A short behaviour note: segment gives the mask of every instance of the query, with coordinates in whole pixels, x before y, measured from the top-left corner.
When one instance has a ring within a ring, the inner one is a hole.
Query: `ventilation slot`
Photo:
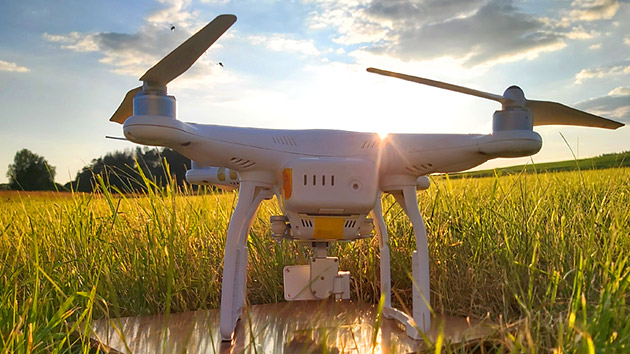
[[[310,175],[304,174],[303,177],[303,185],[305,186],[309,185],[309,181],[311,186],[334,186],[335,184],[335,176],[333,175],[328,176],[326,175],[315,175],[317,174]]]
[[[356,220],[349,219],[345,221],[344,227],[347,228],[354,228],[356,225]]]
[[[424,173],[431,169],[434,166],[430,163],[426,163],[428,164],[424,164],[407,166],[406,167],[407,170],[413,173]]]
[[[361,148],[364,149],[370,149],[378,147],[379,143],[379,141],[375,140],[366,140],[363,144]]]
[[[234,157],[230,159],[230,163],[237,168],[245,169],[251,167],[255,165],[255,162],[249,160]]]
[[[301,219],[301,223],[303,227],[309,228],[313,227],[313,223],[311,219]]]
[[[296,146],[297,144],[294,138],[290,136],[272,136],[272,139],[274,143],[283,145],[292,146]]]

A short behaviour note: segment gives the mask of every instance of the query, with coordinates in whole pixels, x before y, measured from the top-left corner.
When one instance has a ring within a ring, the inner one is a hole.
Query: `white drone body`
[[[385,317],[396,319],[405,324],[408,335],[416,339],[429,330],[431,318],[428,251],[426,230],[418,209],[417,190],[429,188],[428,174],[468,170],[492,158],[529,156],[539,151],[542,145],[542,137],[532,130],[534,125],[561,124],[592,126],[614,129],[624,125],[552,102],[526,100],[520,88],[512,86],[501,96],[441,82],[371,68],[367,71],[498,101],[503,107],[494,113],[492,134],[390,134],[382,138],[378,134],[331,130],[277,130],[185,123],[175,118],[175,98],[166,94],[166,84],[189,68],[200,55],[234,23],[236,16],[221,15],[151,68],[141,79],[144,85],[129,92],[111,120],[122,123],[125,137],[136,144],[170,147],[193,161],[192,169],[187,172],[187,181],[196,184],[208,184],[239,191],[239,199],[227,231],[222,288],[220,328],[223,340],[231,340],[244,303],[246,287],[247,237],[252,220],[261,201],[276,196],[283,214],[271,217],[271,225],[273,237],[310,242],[314,248],[310,264],[284,267],[285,300],[323,299],[332,296],[338,299],[349,298],[349,273],[338,270],[338,258],[326,257],[326,246],[333,241],[348,241],[375,236],[379,238],[381,291],[385,299]],[[413,296],[413,312],[410,316],[391,307],[391,295],[388,235],[381,208],[382,193],[392,194],[408,216],[414,228],[417,249],[412,256]]]

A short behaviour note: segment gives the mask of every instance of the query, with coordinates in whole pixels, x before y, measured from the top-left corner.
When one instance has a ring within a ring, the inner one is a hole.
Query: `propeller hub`
[[[167,94],[167,89],[166,85],[155,84],[150,82],[145,81],[142,86],[142,90],[140,94],[144,94],[146,95],[150,94],[165,95]]]
[[[511,85],[513,86],[508,87],[503,94],[503,97],[510,100],[512,102],[507,102],[503,104],[504,108],[513,107],[525,107],[526,101],[523,90],[519,87],[515,85]]]
[[[163,94],[158,94],[141,91],[133,100],[133,115],[136,116],[149,115],[170,117],[174,119],[176,118],[176,101],[174,97]]]

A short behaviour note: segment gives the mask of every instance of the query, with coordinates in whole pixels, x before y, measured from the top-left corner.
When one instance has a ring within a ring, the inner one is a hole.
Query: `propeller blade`
[[[534,125],[568,125],[614,129],[624,126],[624,124],[605,118],[582,111],[555,102],[531,100],[527,100],[526,105],[531,111],[534,118]]]
[[[624,125],[624,124],[579,110],[554,102],[531,100],[525,100],[525,106],[531,109],[534,125],[568,125],[616,129]],[[394,72],[373,68],[367,68],[368,72],[375,73],[435,87],[443,89],[462,93],[500,102],[503,106],[520,105],[518,102],[503,96],[451,84],[419,77]]]
[[[395,72],[388,71],[370,67],[366,69],[369,72],[401,79],[435,87],[443,89],[471,95],[478,97],[496,101],[505,104],[513,103],[513,101],[502,96],[473,89],[443,82],[428,79],[404,74]]]
[[[199,57],[236,21],[236,16],[232,15],[220,15],[207,25],[175,49],[145,73],[140,79],[141,80],[155,86],[164,86],[190,68]]]
[[[125,120],[129,117],[133,115],[133,100],[136,95],[142,88],[141,86],[128,91],[120,105],[114,113],[110,119],[111,122],[116,122],[120,124],[123,124]]]

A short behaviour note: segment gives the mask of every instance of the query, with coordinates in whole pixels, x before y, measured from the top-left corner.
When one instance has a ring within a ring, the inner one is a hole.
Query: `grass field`
[[[630,351],[630,167],[603,170],[512,175],[498,178],[462,178],[434,177],[430,190],[418,193],[421,211],[428,225],[433,309],[438,312],[481,318],[487,316],[501,325],[502,331],[474,346],[451,345],[429,348],[437,352],[462,352],[467,351],[625,353]],[[152,188],[145,196],[121,197],[109,193],[75,194],[0,193],[0,353],[57,352],[89,352],[88,328],[93,319],[214,308],[219,306],[224,238],[237,195],[233,193],[181,193],[168,188]],[[249,237],[248,301],[253,304],[282,301],[282,266],[306,262],[307,252],[301,245],[285,242],[278,244],[270,238],[269,215],[279,213],[274,202],[263,202]],[[379,295],[377,239],[335,244],[331,252],[341,257],[340,268],[352,272],[352,298],[377,303]],[[414,241],[412,230],[400,207],[389,196],[383,200],[391,239],[392,283],[399,306],[410,306],[411,285],[408,273]]]
[[[613,168],[630,167],[630,151],[616,153],[611,153],[589,158],[569,160],[553,162],[513,166],[488,170],[470,171],[454,174],[450,176],[454,178],[465,177],[491,177],[497,174],[519,174],[523,172],[531,173],[554,172],[580,170],[605,169]]]

